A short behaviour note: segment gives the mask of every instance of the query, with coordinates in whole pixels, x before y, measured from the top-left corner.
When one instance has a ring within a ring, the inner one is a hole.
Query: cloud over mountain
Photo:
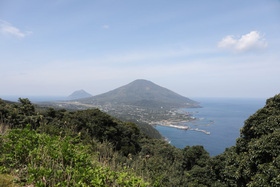
[[[257,31],[251,31],[250,33],[243,35],[240,37],[239,38],[231,35],[229,35],[224,38],[218,43],[218,47],[224,49],[236,52],[244,52],[253,50],[257,50],[266,48],[268,44],[267,43],[264,37],[260,35],[261,34]]]

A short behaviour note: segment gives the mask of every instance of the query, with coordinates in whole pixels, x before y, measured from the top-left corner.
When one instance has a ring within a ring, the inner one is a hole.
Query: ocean
[[[209,152],[210,156],[215,156],[223,152],[227,148],[235,145],[236,140],[240,135],[240,129],[244,124],[244,122],[247,118],[265,105],[266,99],[230,98],[197,98],[193,100],[199,101],[202,108],[182,109],[189,112],[193,112],[193,116],[198,119],[193,122],[187,123],[184,125],[189,126],[193,129],[197,129],[196,128],[210,132],[210,136],[202,132],[189,130],[183,130],[170,127],[162,126],[156,126],[156,128],[163,136],[167,138],[171,145],[181,149],[188,145],[190,146],[197,145],[204,145],[205,150]],[[206,125],[211,124],[208,126]]]

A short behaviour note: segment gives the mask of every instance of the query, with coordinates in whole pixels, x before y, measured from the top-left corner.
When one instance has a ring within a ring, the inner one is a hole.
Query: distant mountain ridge
[[[72,100],[80,99],[85,98],[91,97],[93,96],[82,89],[80,90],[74,91],[72,94],[67,97],[67,99]]]
[[[142,107],[159,107],[176,108],[180,108],[199,107],[198,102],[192,100],[186,97],[180,95],[170,90],[160,86],[148,80],[138,79],[128,84],[108,92],[95,96],[83,99],[78,101],[87,104],[100,104],[100,105],[109,103],[114,104],[120,104],[137,106]]]

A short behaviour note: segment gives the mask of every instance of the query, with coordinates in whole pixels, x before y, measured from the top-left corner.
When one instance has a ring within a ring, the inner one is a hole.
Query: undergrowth
[[[92,151],[90,145],[86,145],[81,143],[79,135],[75,137],[65,136],[51,136],[44,133],[40,134],[34,130],[30,130],[30,126],[23,129],[12,129],[5,135],[0,135],[0,173],[6,173],[17,177],[18,184],[23,185],[27,185],[32,184],[36,186],[146,186],[150,185],[141,178],[137,177],[131,170],[124,168],[120,171],[114,171],[107,167],[101,166],[97,160],[97,153]]]

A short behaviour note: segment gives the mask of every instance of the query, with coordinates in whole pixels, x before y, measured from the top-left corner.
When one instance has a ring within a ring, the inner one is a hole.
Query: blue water
[[[214,156],[224,152],[225,148],[235,145],[236,140],[240,135],[240,128],[244,125],[244,121],[251,115],[255,113],[258,109],[262,108],[265,104],[266,99],[261,99],[219,98],[197,98],[196,101],[200,102],[200,105],[204,108],[187,109],[183,109],[190,112],[198,112],[191,114],[199,120],[189,123],[185,124],[189,126],[194,129],[196,128],[200,129],[205,130],[212,134],[208,135],[202,132],[186,130],[182,130],[174,128],[162,126],[156,126],[156,129],[165,137],[170,141],[170,143],[178,148],[183,148],[188,145],[192,146],[195,145],[203,145],[205,149],[209,152],[211,156]],[[198,126],[201,125],[206,125],[213,121],[215,122],[209,126]]]

